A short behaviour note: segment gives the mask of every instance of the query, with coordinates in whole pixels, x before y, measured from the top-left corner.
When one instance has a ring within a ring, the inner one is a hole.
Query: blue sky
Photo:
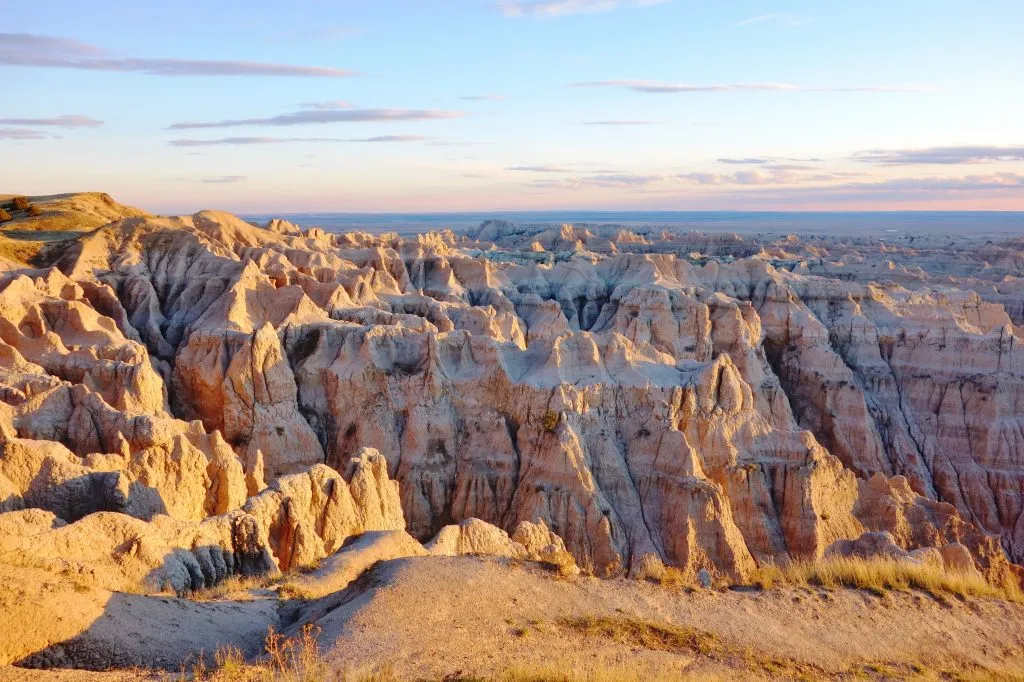
[[[188,212],[208,207],[244,212],[301,211],[436,211],[577,208],[614,209],[991,209],[1024,210],[1024,4],[1018,0],[845,2],[642,0],[357,0],[274,2],[28,2],[0,0],[0,159],[0,192],[43,193],[97,189],[158,212]]]

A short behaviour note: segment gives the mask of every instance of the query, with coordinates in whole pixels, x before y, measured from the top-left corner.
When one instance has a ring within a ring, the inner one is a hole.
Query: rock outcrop
[[[1012,273],[1020,264],[1015,241],[950,255],[941,240],[896,244],[867,239],[762,239],[597,225],[523,226],[491,221],[468,234],[436,233],[415,238],[303,231],[278,220],[261,229],[223,212],[174,218],[126,217],[84,236],[49,269],[0,273],[0,496],[0,508],[38,507],[73,523],[101,512],[195,524],[239,513],[253,519],[277,569],[315,563],[366,530],[401,530],[445,553],[483,550],[539,557],[566,549],[583,568],[603,577],[623,573],[648,556],[686,571],[741,579],[760,562],[816,557],[867,532],[889,532],[901,551],[966,546],[975,568],[990,576],[1011,574],[1024,556],[1024,368],[1018,328],[1023,309]]]
[[[86,588],[97,588],[114,591],[168,591],[179,594],[212,586],[231,575],[261,575],[273,569],[272,559],[253,519],[239,512],[209,518],[199,523],[176,521],[167,517],[157,517],[150,523],[122,514],[106,512],[93,513],[70,525],[50,513],[35,508],[0,514],[0,563],[10,566],[40,569],[62,576]]]

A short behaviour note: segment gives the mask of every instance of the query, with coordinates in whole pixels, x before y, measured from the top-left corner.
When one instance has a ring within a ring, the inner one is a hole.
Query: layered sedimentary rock
[[[162,514],[142,514],[128,503],[131,487],[122,471],[96,471],[79,463],[60,444],[17,440],[7,442],[0,463],[6,479],[23,509],[0,514],[0,565],[32,567],[75,577],[85,585],[110,590],[168,590],[178,593],[210,587],[231,575],[256,576],[309,566],[340,548],[347,538],[370,531],[402,530],[405,526],[399,505],[396,482],[389,479],[383,456],[367,448],[349,463],[344,475],[322,465],[277,480],[257,495],[241,500],[230,511],[191,521]]]
[[[59,462],[38,479],[0,469],[1,504],[42,507],[71,517],[110,509],[146,519],[165,514],[190,522],[239,510],[255,518],[278,567],[287,568],[326,557],[359,528],[407,529],[421,542],[474,517],[514,535],[522,522],[543,523],[586,570],[614,576],[646,556],[698,572],[741,578],[760,562],[820,556],[836,542],[853,541],[867,531],[889,531],[902,551],[962,543],[979,570],[998,575],[1024,557],[1024,457],[1019,313],[1012,287],[975,292],[986,269],[961,256],[953,268],[920,245],[902,247],[925,277],[885,276],[898,270],[869,268],[887,250],[883,243],[785,239],[771,241],[608,226],[521,226],[491,222],[466,236],[443,232],[405,240],[392,235],[330,234],[275,221],[263,229],[219,212],[176,218],[126,218],[85,236],[50,269],[2,274],[0,412],[6,459],[21,461],[26,442],[49,441],[32,460]],[[1016,246],[1012,241],[985,251],[1010,277]],[[97,494],[45,492],[80,478]],[[368,446],[381,454],[358,456],[364,476],[350,476],[350,460]],[[458,547],[465,530],[447,530]]]

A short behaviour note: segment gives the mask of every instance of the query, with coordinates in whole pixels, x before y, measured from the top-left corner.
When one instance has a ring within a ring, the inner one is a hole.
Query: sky
[[[104,2],[0,0],[0,193],[46,194],[73,191],[106,191],[121,201],[162,213],[190,213],[207,207],[247,213],[319,211],[387,212],[588,209],[623,210],[1024,210],[1024,3],[1019,0],[801,0],[355,0]]]

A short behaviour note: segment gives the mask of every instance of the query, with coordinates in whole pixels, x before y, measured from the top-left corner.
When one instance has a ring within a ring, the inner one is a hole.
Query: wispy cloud
[[[811,165],[798,163],[771,163],[761,166],[765,169],[776,171],[807,171],[818,170],[816,167]]]
[[[563,178],[558,180],[538,180],[531,183],[536,186],[573,188],[585,186],[615,188],[634,187],[646,187],[660,185],[667,187],[683,185],[710,186],[745,186],[792,185],[815,182],[834,182],[846,176],[838,174],[824,174],[806,175],[782,169],[766,170],[759,168],[727,174],[705,173],[663,174],[645,174],[608,171],[584,176]]]
[[[806,183],[814,183],[833,182],[850,176],[844,173],[816,173],[808,175],[799,171],[818,170],[811,166],[791,164],[766,164],[754,169],[723,174],[711,173],[687,173],[676,175],[677,179],[686,184],[713,186],[731,185],[752,186],[779,185],[792,185]]]
[[[614,174],[602,174],[590,176],[580,179],[583,183],[595,186],[610,187],[639,187],[662,181],[665,176],[655,175],[648,175],[624,173],[616,173]]]
[[[430,140],[432,138],[416,135],[386,135],[363,138],[300,137],[229,137],[214,139],[177,139],[168,141],[168,146],[181,147],[192,147],[234,145],[255,145],[293,143],[360,143],[417,142]]]
[[[577,176],[533,179],[526,184],[537,188],[572,190],[588,188],[626,189],[649,192],[672,192],[686,186],[737,192],[750,196],[751,192],[761,197],[820,198],[825,201],[847,198],[939,198],[944,195],[962,196],[1003,192],[1014,196],[1024,193],[1024,173],[997,173],[959,177],[937,177],[870,179],[854,180],[863,174],[843,172],[809,174],[759,168],[727,174],[705,173],[687,173],[674,175],[631,173],[601,173]]]
[[[510,171],[516,171],[540,173],[565,173],[574,172],[570,169],[562,166],[550,165],[522,165],[518,166],[514,166],[506,167],[505,170]]]
[[[609,11],[621,6],[643,7],[663,4],[672,0],[500,0],[497,5],[499,9],[507,17],[532,16],[545,16],[550,17]]]
[[[558,179],[549,179],[535,180],[529,184],[535,187],[550,189],[568,189],[573,190],[588,187],[593,187],[611,189],[619,188],[638,189],[661,184],[672,180],[671,176],[652,174],[620,173],[606,173]]]
[[[741,158],[719,158],[715,162],[727,165],[750,165],[759,166],[763,169],[777,171],[802,171],[817,170],[817,167],[809,164],[823,161],[818,158],[804,159],[768,157],[743,157]]]
[[[743,83],[721,84],[683,84],[644,80],[602,80],[571,83],[570,87],[611,87],[651,94],[680,93],[760,92],[878,92],[901,93],[919,93],[930,92],[930,89],[914,86],[857,86],[815,87],[781,83]]]
[[[72,128],[87,127],[97,127],[103,125],[103,121],[80,115],[63,115],[53,118],[0,118],[0,124],[7,125],[34,126]]]
[[[760,23],[767,22],[781,23],[792,28],[810,23],[813,19],[786,12],[780,12],[778,13],[772,13],[751,17],[738,22],[737,26],[748,26]]]
[[[299,107],[303,109],[330,110],[336,110],[351,109],[355,108],[354,105],[346,101],[340,100],[332,100],[328,101],[304,102],[299,104]]]
[[[204,178],[200,179],[200,182],[208,184],[228,184],[241,182],[246,180],[246,176],[232,175],[226,175],[224,176],[220,176]]]
[[[996,196],[1001,200],[1010,197],[1024,197],[1024,174],[1014,173],[995,173],[984,175],[973,175],[962,177],[933,177],[895,178],[872,181],[849,182],[818,187],[796,187],[761,190],[756,196],[772,200],[826,203],[847,202],[867,203],[881,201],[904,202],[932,201],[946,199],[977,199]]]
[[[458,118],[464,116],[463,112],[435,110],[384,109],[310,109],[266,118],[233,119],[207,122],[185,122],[175,123],[167,128],[172,130],[206,128],[219,128],[245,126],[280,126],[353,122],[404,121]]]
[[[490,94],[486,95],[469,95],[460,97],[461,100],[468,101],[487,101],[491,102],[502,101],[506,98],[501,95]]]
[[[383,136],[376,136],[364,138],[354,138],[347,141],[352,142],[387,143],[394,142],[416,142],[427,141],[431,139],[430,137],[417,135],[385,135]]]
[[[33,129],[19,128],[0,128],[0,139],[15,140],[29,140],[48,139],[54,136],[42,131]]]
[[[853,159],[862,162],[883,165],[946,165],[975,164],[991,162],[1024,161],[1024,146],[958,146],[956,147],[939,147],[905,150],[870,150],[853,155]]]
[[[972,175],[961,177],[942,177],[898,178],[872,182],[849,183],[833,189],[856,191],[899,190],[904,191],[915,190],[958,192],[980,190],[1000,190],[1024,188],[1024,174],[1008,172],[980,175]]]
[[[0,33],[0,64],[15,66],[45,68],[60,68],[99,71],[133,73],[161,76],[286,76],[336,78],[354,75],[352,71],[337,68],[242,61],[203,60],[168,58],[144,58],[116,56],[101,48],[73,39],[21,33]]]
[[[657,122],[645,120],[601,120],[597,121],[584,121],[582,125],[601,126],[636,126],[657,125]]]

